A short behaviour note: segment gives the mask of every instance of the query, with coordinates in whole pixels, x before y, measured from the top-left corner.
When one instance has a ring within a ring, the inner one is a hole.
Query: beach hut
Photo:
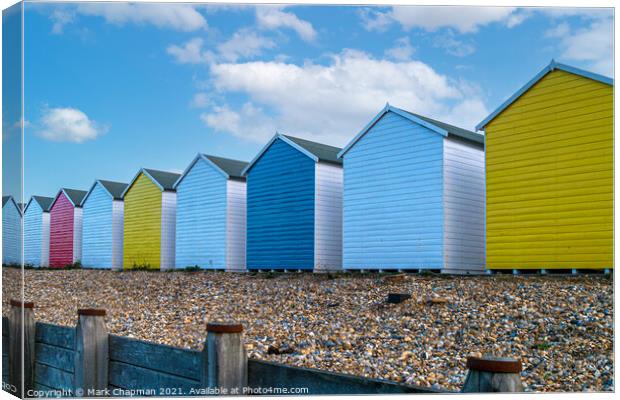
[[[81,203],[83,214],[83,238],[82,263],[84,267],[93,268],[122,269],[123,261],[123,221],[124,205],[122,195],[128,184],[103,180],[96,180]]]
[[[2,196],[2,250],[3,252],[2,263],[6,265],[13,264],[21,264],[21,245],[22,241],[21,236],[21,212],[20,208],[12,196]]]
[[[342,165],[336,154],[342,149],[286,135],[276,134],[244,170],[247,181],[247,269],[282,269],[326,271],[341,269]]]
[[[24,264],[38,267],[49,267],[49,262],[50,219],[50,208],[54,199],[50,197],[38,196],[32,196],[26,205],[23,216],[24,226]]]
[[[55,197],[50,208],[50,236],[49,261],[50,267],[62,267],[76,263],[81,261],[82,241],[82,209],[80,205],[87,191],[62,188]]]
[[[139,268],[156,269],[164,270],[174,268],[175,260],[176,199],[176,193],[173,186],[181,174],[142,168],[135,176],[122,194],[124,205],[124,226],[123,265],[125,269]]]
[[[230,271],[245,271],[246,211],[246,183],[241,171],[249,164],[247,162],[229,159],[199,153],[174,185],[177,195],[176,256],[176,268],[192,266],[208,269],[224,269]]]
[[[486,143],[486,180],[487,186],[486,237],[487,269],[492,270],[514,270],[529,269],[552,270],[607,269],[613,267],[613,79],[553,61],[479,124],[477,128],[485,131]]]
[[[392,106],[386,105],[370,122],[339,154],[344,166],[343,233],[343,267],[347,269],[412,270],[427,269],[450,273],[481,272],[484,268],[484,152],[482,135]]]

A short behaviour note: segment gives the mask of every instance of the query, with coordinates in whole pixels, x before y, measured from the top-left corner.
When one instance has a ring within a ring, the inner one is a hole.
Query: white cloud
[[[545,37],[550,38],[561,38],[567,36],[570,32],[570,28],[569,24],[564,22],[564,23],[559,24],[545,32]]]
[[[167,53],[173,56],[178,63],[187,64],[209,64],[217,61],[236,62],[240,59],[249,59],[261,55],[265,49],[270,49],[276,46],[275,42],[269,38],[260,35],[248,28],[243,28],[233,34],[231,38],[224,42],[217,45],[213,51],[203,48],[204,44],[204,40],[198,37],[191,39],[182,45],[171,45],[166,49]]]
[[[58,8],[51,12],[50,17],[53,23],[52,29],[52,33],[57,34],[62,34],[64,30],[64,26],[73,22],[75,18],[75,11],[70,9]]]
[[[583,62],[591,69],[596,72],[611,76],[613,75],[613,34],[614,30],[612,18],[594,19],[587,27],[573,30],[566,24],[559,25],[547,31],[546,36],[552,38],[556,38],[559,40],[560,60],[571,60]]]
[[[377,11],[369,9],[362,10],[361,15],[365,28],[369,30],[384,30],[393,23],[399,23],[405,31],[414,28],[419,28],[429,31],[435,31],[441,28],[452,28],[462,33],[470,33],[475,32],[482,26],[494,23],[503,23],[509,27],[515,26],[522,22],[528,15],[517,13],[517,8],[511,7],[437,6],[397,6],[385,11]]]
[[[398,61],[402,61],[410,59],[415,52],[415,48],[411,45],[409,37],[401,37],[395,41],[395,46],[385,51],[386,56],[390,58]]]
[[[41,127],[37,132],[39,136],[52,141],[81,143],[85,141],[94,139],[105,132],[106,128],[101,126],[89,118],[85,113],[78,109],[74,108],[53,108],[45,110],[41,121]]]
[[[316,38],[317,33],[310,22],[298,18],[294,13],[283,11],[283,6],[256,6],[256,18],[258,26],[264,29],[275,30],[281,28],[288,28],[292,29],[305,41],[311,42]]]
[[[433,45],[436,47],[444,49],[448,54],[458,57],[464,57],[472,54],[476,51],[476,47],[471,43],[456,39],[454,34],[449,30],[446,34],[440,34],[432,39]]]
[[[52,29],[53,33],[62,33],[65,25],[75,22],[77,15],[101,17],[108,23],[118,25],[134,24],[141,25],[153,25],[160,28],[166,28],[188,32],[207,28],[207,21],[196,9],[193,5],[181,4],[129,3],[85,3],[73,6],[55,5],[50,17],[54,23]]]
[[[242,29],[233,34],[233,35],[229,40],[217,46],[218,52],[225,61],[234,62],[241,58],[251,58],[260,55],[264,49],[274,48],[275,44],[271,39],[261,36],[254,32],[248,29]]]
[[[167,53],[173,56],[178,63],[187,64],[193,64],[208,63],[212,61],[215,55],[210,51],[203,51],[202,47],[204,42],[200,37],[191,39],[181,46],[171,45],[166,49]]]
[[[273,135],[275,130],[337,145],[343,145],[357,132],[388,102],[421,114],[470,128],[488,113],[478,94],[473,92],[473,87],[451,79],[438,73],[429,66],[419,61],[394,61],[377,59],[365,53],[352,50],[347,50],[333,56],[329,65],[310,63],[301,65],[279,62],[257,62],[215,64],[211,66],[212,84],[218,94],[243,94],[250,100],[238,110],[224,103],[203,113],[201,117],[204,123],[218,131],[227,133],[250,140],[261,142]]]
[[[193,98],[191,103],[191,107],[198,108],[204,108],[210,106],[212,103],[211,99],[210,99],[208,94],[204,92],[200,92],[195,94]]]

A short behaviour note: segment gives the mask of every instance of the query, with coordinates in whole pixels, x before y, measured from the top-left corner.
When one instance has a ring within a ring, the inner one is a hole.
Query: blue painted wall
[[[346,269],[374,269],[443,268],[443,263],[443,136],[389,111],[344,156],[343,264]]]
[[[269,148],[248,172],[247,181],[247,263],[248,269],[312,269],[314,264],[314,206],[315,162],[307,156],[280,139],[276,139]]]
[[[112,268],[112,217],[113,200],[111,195],[97,182],[94,188],[86,200],[83,206],[83,234],[82,263],[84,267],[91,268]]]
[[[211,269],[226,269],[226,210],[227,178],[212,166],[202,159],[199,159],[177,187],[177,214],[176,237],[176,268],[183,268],[196,265],[202,268]]]
[[[19,212],[12,201],[8,200],[3,208],[2,213],[2,232],[3,264],[21,264],[21,217]]]
[[[41,263],[42,241],[42,225],[43,211],[39,204],[36,201],[32,200],[28,208],[24,214],[24,263],[39,267]]]

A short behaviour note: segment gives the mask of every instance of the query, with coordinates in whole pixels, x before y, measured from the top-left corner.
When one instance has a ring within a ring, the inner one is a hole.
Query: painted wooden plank
[[[112,268],[113,245],[112,238],[113,221],[112,217],[113,206],[113,199],[100,182],[97,182],[83,205],[83,252],[82,263],[84,267],[107,268]]]
[[[44,364],[48,366],[57,368],[72,373],[74,370],[74,358],[75,352],[65,348],[49,345],[42,343],[36,343],[36,362]]]
[[[43,211],[37,201],[31,200],[30,204],[24,215],[24,263],[38,267],[42,265],[43,214]]]
[[[200,382],[198,381],[164,373],[141,367],[116,361],[110,361],[109,366],[109,379],[110,385],[116,386],[125,389],[151,389],[159,392],[160,389],[169,388],[179,388],[184,391],[200,388]]]
[[[21,228],[21,214],[15,202],[12,200],[7,201],[2,210],[2,264],[21,264]]]
[[[4,316],[2,318],[2,336],[8,336],[9,332],[9,326],[8,317]]]
[[[36,326],[36,342],[43,343],[64,348],[71,350],[74,350],[75,344],[75,329],[73,328],[38,322]]]
[[[529,269],[612,268],[613,262],[613,87],[563,71],[552,71],[501,113],[486,126],[487,176],[487,202],[486,223],[487,269]]]
[[[226,262],[227,270],[232,271],[241,271],[246,270],[246,248],[247,222],[247,186],[245,181],[228,180],[227,184],[226,231],[226,254],[227,260]]]
[[[344,156],[343,239],[343,266],[347,269],[383,269],[440,268],[444,266],[443,245],[443,137],[428,129],[392,112],[387,112]]]
[[[444,250],[445,264],[443,272],[457,273],[465,271],[472,272],[480,272],[484,270],[485,264],[484,220],[485,204],[484,165],[484,151],[482,146],[449,137],[444,140]]]
[[[109,348],[110,360],[117,361],[166,373],[190,379],[200,380],[200,352],[177,348],[169,346],[151,343],[139,340],[110,335],[109,338]]]
[[[318,162],[315,166],[315,175],[315,271],[333,271],[342,269],[342,229],[343,189],[343,171],[342,166]]]
[[[250,170],[247,177],[247,269],[273,268],[312,269],[314,264],[314,224],[315,212],[314,208],[315,188],[315,162],[304,154],[282,140],[277,138]]]
[[[135,266],[142,266],[154,269],[160,269],[161,253],[161,239],[162,195],[160,189],[147,177],[142,173],[126,193],[124,199],[124,232],[123,255],[123,267],[129,269]]]
[[[37,362],[35,365],[35,383],[41,384],[56,389],[69,390],[73,390],[73,373],[69,372],[43,364]]]
[[[50,211],[50,267],[61,267],[74,263],[74,207],[68,198],[61,192],[55,202]]]
[[[175,266],[175,254],[176,224],[177,200],[177,196],[176,192],[166,191],[162,193],[162,209],[161,232],[161,242],[160,269],[164,270],[173,269]]]
[[[226,202],[227,178],[211,164],[203,159],[199,158],[177,187],[177,220],[176,243],[176,268],[182,268],[192,266],[197,266],[207,269],[226,269]]]

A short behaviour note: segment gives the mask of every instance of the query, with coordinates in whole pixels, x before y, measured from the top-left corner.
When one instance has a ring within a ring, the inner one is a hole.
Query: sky
[[[25,199],[34,194],[52,196],[62,187],[87,190],[96,178],[128,182],[141,167],[182,172],[198,152],[250,161],[276,132],[344,147],[388,102],[396,106],[470,130],[553,59],[612,77],[613,70],[613,11],[609,9],[510,8],[494,7],[246,6],[218,5],[101,3],[79,4],[26,4],[24,21]]]

